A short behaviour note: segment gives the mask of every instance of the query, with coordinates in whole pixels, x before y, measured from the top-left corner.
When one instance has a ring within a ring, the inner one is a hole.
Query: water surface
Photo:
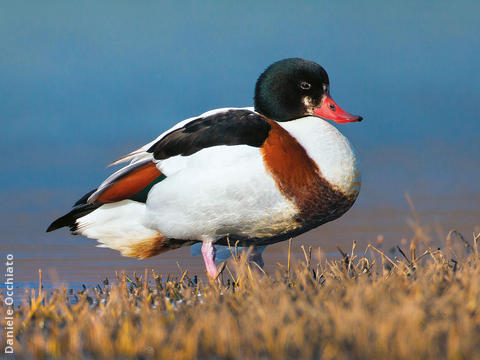
[[[363,171],[362,191],[354,208],[341,219],[294,239],[293,252],[300,257],[300,244],[319,246],[326,253],[334,253],[337,245],[347,249],[355,239],[361,247],[383,234],[386,248],[414,236],[406,221],[411,212],[404,193],[409,192],[423,221],[440,240],[451,227],[462,231],[467,237],[480,226],[479,108],[480,88],[479,3],[474,1],[436,2],[403,1],[394,4],[381,1],[320,3],[311,1],[242,2],[238,4],[181,2],[134,5],[128,2],[3,2],[0,6],[0,88],[1,160],[0,257],[12,252],[15,258],[15,279],[19,282],[34,282],[40,267],[51,282],[95,282],[114,275],[116,270],[143,272],[148,267],[163,273],[178,273],[178,265],[200,274],[203,270],[200,257],[192,257],[185,248],[143,261],[124,258],[112,250],[96,248],[94,241],[70,235],[64,230],[48,234],[44,232],[50,222],[67,211],[73,202],[111,173],[104,165],[149,141],[180,120],[220,106],[251,106],[255,79],[271,62],[294,55],[318,61],[329,71],[333,96],[343,109],[365,116],[364,123],[338,126],[357,148]],[[286,244],[271,245],[265,253],[267,271],[286,258]]]

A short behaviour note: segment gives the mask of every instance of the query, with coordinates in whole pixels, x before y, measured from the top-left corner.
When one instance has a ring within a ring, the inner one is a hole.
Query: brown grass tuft
[[[246,264],[245,257],[237,258],[226,266],[222,274],[222,285],[198,281],[181,268],[178,279],[164,279],[152,270],[152,281],[145,283],[147,274],[130,278],[124,274],[119,275],[115,284],[106,284],[75,293],[73,302],[66,288],[56,290],[50,294],[32,292],[30,300],[15,310],[16,352],[18,358],[55,359],[258,359],[312,358],[331,359],[471,359],[480,358],[480,263],[477,244],[480,235],[474,235],[473,245],[464,246],[464,255],[454,258],[448,252],[425,248],[420,252],[420,237],[411,242],[409,250],[397,251],[398,258],[370,245],[361,253],[354,247],[348,253],[339,248],[342,258],[338,260],[315,259],[315,250],[303,248],[304,261],[292,261],[279,266],[275,274],[266,274]],[[455,242],[454,233],[449,233],[449,242]]]

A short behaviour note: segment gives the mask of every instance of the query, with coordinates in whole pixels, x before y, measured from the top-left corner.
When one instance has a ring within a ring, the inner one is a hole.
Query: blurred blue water
[[[217,2],[160,2],[154,5],[125,2],[19,2],[0,4],[0,79],[1,154],[8,160],[1,185],[3,189],[21,186],[54,188],[74,182],[89,183],[91,178],[63,171],[59,167],[99,173],[104,163],[156,136],[161,131],[182,119],[216,107],[250,105],[255,81],[260,72],[272,62],[285,57],[298,56],[314,60],[325,66],[331,77],[333,95],[342,106],[365,117],[365,123],[341,128],[361,150],[377,150],[389,146],[399,146],[424,152],[432,145],[443,147],[455,144],[456,151],[465,151],[465,156],[478,155],[478,146],[473,144],[480,128],[477,106],[480,90],[479,3],[473,1],[445,2],[436,3],[412,1],[389,3],[380,1],[331,3],[314,1],[244,2],[236,5]]]
[[[77,185],[87,185],[103,176],[102,166],[111,159],[153,138],[160,132],[182,119],[216,107],[250,105],[255,81],[260,72],[272,62],[285,57],[298,56],[314,60],[324,65],[331,77],[333,95],[344,108],[365,117],[364,124],[341,127],[361,151],[377,151],[392,146],[413,149],[420,156],[432,146],[447,148],[472,159],[478,155],[480,149],[475,142],[480,126],[477,106],[480,90],[479,3],[473,1],[445,2],[349,2],[244,2],[236,5],[217,2],[160,2],[156,4],[132,4],[128,2],[19,2],[0,4],[0,117],[2,126],[0,152],[6,161],[1,181],[2,189],[70,187],[71,182]]]
[[[363,186],[357,207],[394,206],[407,207],[403,192],[408,191],[416,198],[448,198],[447,209],[468,210],[472,202],[451,201],[459,197],[478,199],[480,117],[478,111],[480,92],[480,3],[466,0],[453,2],[403,1],[338,2],[281,0],[258,2],[179,1],[175,2],[135,3],[124,1],[44,2],[20,1],[0,3],[0,157],[2,161],[0,187],[4,205],[0,211],[2,229],[0,243],[29,238],[49,244],[43,230],[52,218],[61,214],[78,197],[95,186],[109,174],[104,165],[125,153],[147,142],[178,121],[216,107],[251,105],[255,80],[267,65],[279,59],[296,56],[313,60],[323,65],[330,75],[333,96],[343,109],[365,116],[364,123],[339,126],[356,146],[363,164]]]

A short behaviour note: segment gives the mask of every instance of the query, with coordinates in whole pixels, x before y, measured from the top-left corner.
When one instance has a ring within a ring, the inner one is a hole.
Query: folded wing
[[[150,143],[118,160],[114,164],[130,161],[128,165],[120,169],[110,176],[97,188],[84,195],[81,199],[76,202],[71,212],[53,223],[48,229],[51,231],[63,226],[69,226],[74,229],[78,219],[95,210],[103,204],[115,203],[127,200],[145,203],[150,189],[168,175],[160,171],[162,161],[177,156],[189,156],[205,148],[222,145],[232,146],[237,145],[245,145],[260,147],[267,137],[271,127],[267,120],[261,115],[248,108],[227,108],[210,111],[197,117],[188,119],[179,123]]]

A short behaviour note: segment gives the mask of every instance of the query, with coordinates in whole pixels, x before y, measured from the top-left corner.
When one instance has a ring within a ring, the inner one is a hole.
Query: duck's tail
[[[143,223],[144,216],[146,209],[145,203],[129,200],[123,200],[118,202],[106,204],[81,204],[76,206],[72,211],[56,220],[48,227],[47,232],[52,231],[65,226],[69,227],[73,234],[79,234],[99,241],[99,247],[108,247],[119,251],[125,256],[140,258],[142,259],[153,256],[165,251],[185,245],[185,242],[175,241],[168,239],[162,234],[155,230],[146,227]]]

